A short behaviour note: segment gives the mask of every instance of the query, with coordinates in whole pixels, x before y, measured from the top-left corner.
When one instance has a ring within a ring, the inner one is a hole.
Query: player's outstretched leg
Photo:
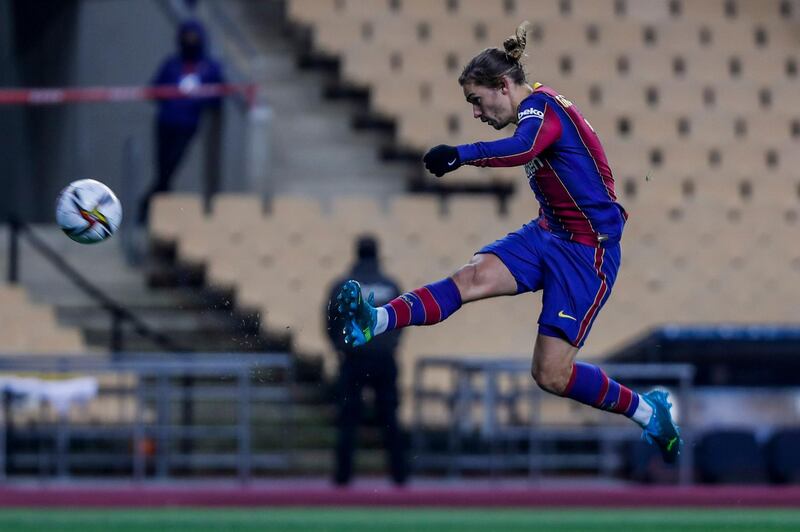
[[[381,307],[374,308],[371,297],[364,301],[359,282],[351,280],[344,283],[336,297],[337,310],[346,317],[346,324],[343,332],[346,342],[358,347],[368,342],[375,336],[384,332],[412,325],[430,325],[441,322],[460,308],[462,304],[461,294],[453,279],[449,277],[399,296]]]
[[[658,446],[665,462],[670,463],[675,463],[680,453],[683,444],[678,426],[673,422],[670,410],[672,405],[668,400],[668,395],[666,391],[654,390],[641,395],[642,399],[650,405],[653,411],[650,421],[644,428],[643,439]]]
[[[563,390],[553,389],[553,392],[598,409],[620,414],[630,418],[644,429],[643,439],[659,447],[665,462],[674,463],[679,455],[682,444],[678,428],[673,421],[670,412],[671,405],[667,399],[667,391],[656,390],[643,394],[637,393],[607,376],[603,370],[597,366],[583,362],[573,362],[569,382]]]

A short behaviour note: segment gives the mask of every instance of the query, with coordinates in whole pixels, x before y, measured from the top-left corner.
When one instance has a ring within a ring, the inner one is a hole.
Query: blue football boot
[[[670,411],[672,404],[667,400],[668,392],[661,390],[653,390],[642,395],[643,399],[652,407],[653,413],[649,422],[645,428],[642,437],[649,443],[657,445],[665,462],[671,464],[676,462],[681,451],[683,444],[678,426],[673,421]]]
[[[341,287],[336,297],[337,311],[347,319],[343,332],[345,342],[356,347],[366,344],[373,338],[377,317],[377,311],[374,305],[374,294],[371,292],[366,302],[363,298],[360,284],[354,280],[348,280]]]

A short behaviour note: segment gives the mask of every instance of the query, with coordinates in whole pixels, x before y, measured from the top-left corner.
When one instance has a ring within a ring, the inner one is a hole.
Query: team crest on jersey
[[[540,119],[544,119],[544,113],[538,109],[528,108],[518,113],[518,121],[522,121],[525,117],[535,117]]]

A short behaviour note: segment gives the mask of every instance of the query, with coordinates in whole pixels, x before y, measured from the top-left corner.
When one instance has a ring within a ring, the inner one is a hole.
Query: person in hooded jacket
[[[208,98],[179,98],[159,100],[156,122],[155,143],[156,161],[156,179],[142,200],[139,210],[139,222],[144,223],[147,219],[151,197],[155,194],[170,190],[173,176],[199,126],[203,112],[209,108],[220,108],[222,98],[216,97]],[[226,83],[221,64],[208,55],[206,33],[202,24],[192,18],[180,24],[177,34],[177,53],[169,55],[160,65],[151,83],[152,86],[170,86],[177,87],[182,91],[188,93],[202,85]]]
[[[337,387],[338,410],[337,427],[338,431],[335,452],[335,469],[333,481],[336,485],[343,486],[351,482],[357,429],[361,419],[363,404],[362,392],[365,387],[370,387],[374,392],[376,417],[380,425],[387,454],[387,463],[392,481],[397,485],[405,484],[407,477],[407,470],[404,441],[397,422],[398,395],[397,384],[398,370],[395,355],[401,335],[394,332],[382,336],[364,347],[356,348],[344,342],[342,332],[345,325],[342,315],[329,309],[327,315],[329,337],[339,356],[340,363]],[[397,297],[401,292],[396,282],[381,272],[378,256],[378,243],[372,235],[362,235],[356,242],[357,260],[348,275],[333,283],[329,298],[334,297],[345,280],[355,277],[361,279],[365,298],[373,297],[376,304],[383,304]]]

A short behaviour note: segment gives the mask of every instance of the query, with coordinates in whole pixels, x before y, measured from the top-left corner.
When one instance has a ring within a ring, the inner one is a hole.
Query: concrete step
[[[274,183],[273,190],[278,193],[307,194],[314,196],[360,192],[384,196],[404,192],[410,168],[406,163],[387,163],[381,159],[380,152],[387,140],[385,134],[373,131],[356,131],[352,126],[355,116],[366,111],[363,102],[344,99],[329,99],[325,97],[325,89],[336,81],[336,75],[329,72],[302,70],[293,66],[303,52],[286,33],[285,6],[282,2],[233,1],[224,3],[227,14],[250,39],[266,62],[268,73],[264,89],[274,114],[271,138],[273,159],[270,168]]]
[[[126,305],[127,309],[144,322],[151,330],[171,333],[198,330],[218,332],[227,331],[247,332],[253,334],[257,334],[260,326],[260,321],[257,315],[242,315],[230,310],[196,309],[137,307]],[[111,318],[110,313],[101,307],[93,306],[74,306],[56,308],[59,321],[64,325],[72,327],[80,327],[86,330],[103,330],[111,327]]]
[[[210,295],[195,287],[175,287],[155,290],[144,288],[139,290],[122,292],[117,290],[108,291],[110,295],[135,313],[145,312],[154,309],[208,310],[222,310],[232,308],[232,301],[222,296],[216,296]],[[71,307],[88,307],[97,306],[93,299],[81,292],[32,287],[31,296],[37,301],[64,308]]]
[[[169,338],[171,342],[183,349],[200,352],[254,352],[277,351],[286,350],[287,342],[282,342],[278,339],[273,340],[247,333],[233,333],[229,331],[218,332],[201,330],[197,331],[177,331],[163,331]],[[163,352],[163,348],[151,339],[142,337],[130,329],[125,327],[124,332],[122,350],[134,352]],[[88,345],[108,348],[111,341],[111,331],[107,329],[84,329],[84,337]]]

